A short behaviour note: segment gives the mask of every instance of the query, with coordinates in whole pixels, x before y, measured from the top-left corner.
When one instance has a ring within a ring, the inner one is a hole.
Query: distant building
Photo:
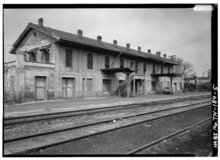
[[[188,77],[190,78],[184,78],[184,82],[186,83],[190,83],[195,84],[195,79],[198,85],[199,84],[211,82],[211,78],[209,77],[195,77],[197,78],[193,77]]]
[[[160,51],[153,55],[149,49],[147,53],[142,51],[140,46],[137,50],[131,49],[129,43],[124,47],[118,45],[115,39],[112,44],[102,41],[102,37],[98,36],[96,40],[83,36],[83,30],[78,30],[77,34],[69,33],[43,26],[43,18],[40,18],[38,25],[30,23],[28,25],[15,42],[11,50],[11,54],[15,54],[17,58],[14,62],[5,63],[4,68],[4,91],[12,93],[22,101],[45,100],[49,99],[70,98],[78,98],[96,96],[108,96],[112,95],[127,96],[132,96],[145,95],[163,90],[164,87],[172,87],[174,92],[181,92],[183,87],[183,81],[176,73],[175,66],[178,65],[173,55],[170,60],[165,54],[162,58]]]

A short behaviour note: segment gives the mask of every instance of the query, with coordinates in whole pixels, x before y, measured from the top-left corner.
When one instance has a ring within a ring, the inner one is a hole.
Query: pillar
[[[133,86],[133,96],[137,96],[135,94],[135,71],[134,73]]]
[[[173,77],[170,77],[171,81],[171,92],[173,93],[172,83],[173,79]]]

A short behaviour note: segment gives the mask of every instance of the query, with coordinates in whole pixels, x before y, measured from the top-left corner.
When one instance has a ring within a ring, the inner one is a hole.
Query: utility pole
[[[197,77],[195,75],[195,82],[196,92],[198,92],[197,85]]]

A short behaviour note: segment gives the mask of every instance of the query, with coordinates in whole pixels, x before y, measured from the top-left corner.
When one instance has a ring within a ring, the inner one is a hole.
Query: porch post
[[[128,77],[127,90],[127,98],[129,98],[130,90],[130,84],[129,73],[126,73],[127,79]]]
[[[135,96],[135,71],[134,73],[133,86],[133,96]]]
[[[172,76],[170,77],[171,81],[171,92],[173,93],[172,83],[173,77]]]

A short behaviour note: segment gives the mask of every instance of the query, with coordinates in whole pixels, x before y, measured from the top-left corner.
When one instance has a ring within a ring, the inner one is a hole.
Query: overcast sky
[[[143,51],[147,51],[147,49],[151,49],[154,55],[156,51],[161,51],[161,54],[167,54],[167,56],[174,55],[192,63],[195,70],[199,76],[204,72],[211,68],[211,11],[205,11],[196,12],[192,9],[6,9],[4,11],[4,43],[5,51],[4,58],[5,62],[15,60],[15,57],[8,53],[12,46],[11,46],[25,28],[29,22],[37,24],[40,17],[44,18],[44,25],[53,28],[76,34],[77,30],[82,28],[84,36],[96,39],[97,35],[101,35],[103,40],[104,41],[112,43],[113,39],[117,40],[119,45],[126,46],[126,43],[131,43],[131,48],[135,49],[139,46],[141,46]]]

